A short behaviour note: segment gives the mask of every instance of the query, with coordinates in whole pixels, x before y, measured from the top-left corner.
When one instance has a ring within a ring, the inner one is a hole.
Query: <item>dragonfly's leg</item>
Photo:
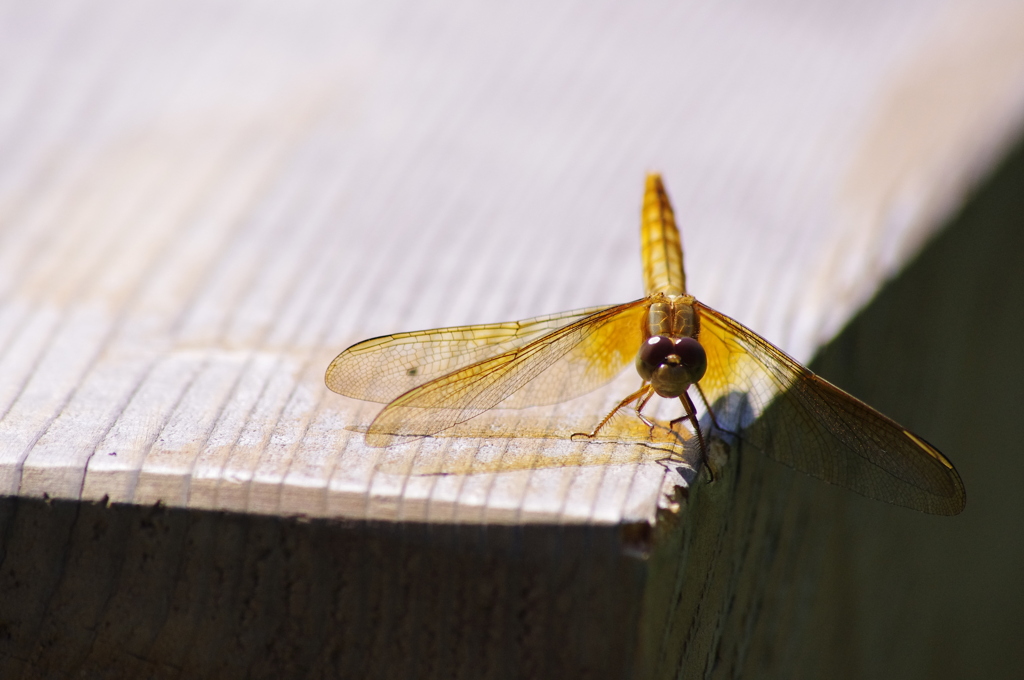
[[[649,427],[652,437],[656,424],[643,415],[642,410],[654,395],[653,390],[648,392],[645,396],[639,399],[635,407],[635,412],[638,418]]]
[[[709,402],[699,384],[695,384],[695,385],[711,419],[714,428],[720,431],[733,435],[738,435],[738,433],[723,427],[717,420]]]
[[[702,461],[708,470],[712,482],[715,480],[716,474],[711,465],[702,431],[697,418],[695,408],[688,394],[685,391],[679,398],[685,409],[687,415],[670,421],[670,427],[685,420],[689,420],[693,426],[694,431],[697,437]]]
[[[686,421],[690,421],[695,430],[699,430],[699,424],[695,414],[695,408],[687,393],[685,391],[679,398],[686,411],[686,415],[670,420],[669,427],[674,429],[677,424]],[[698,431],[698,436],[700,439],[700,435]]]
[[[591,433],[574,433],[571,438],[574,439],[578,436],[590,439],[595,438],[598,433],[619,410],[633,402],[642,399],[644,403],[649,399],[652,392],[652,388],[648,383],[644,383],[639,389],[625,398],[608,413]]]

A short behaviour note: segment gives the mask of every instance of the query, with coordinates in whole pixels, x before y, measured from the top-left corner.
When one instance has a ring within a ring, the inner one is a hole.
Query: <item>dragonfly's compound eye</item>
[[[635,364],[638,372],[644,380],[649,381],[659,366],[665,362],[668,355],[672,353],[674,344],[671,338],[663,336],[652,336],[641,345],[636,357]]]
[[[704,375],[707,368],[707,355],[701,344],[695,339],[689,337],[685,337],[675,341],[674,346],[674,352],[679,358],[680,364],[688,370],[691,379],[691,383],[697,383]]]
[[[690,385],[700,380],[706,371],[707,365],[706,352],[697,340],[687,337],[675,339],[663,336],[652,336],[643,344],[638,352],[635,363],[638,371],[643,379],[649,381],[660,396],[670,398],[681,396]]]

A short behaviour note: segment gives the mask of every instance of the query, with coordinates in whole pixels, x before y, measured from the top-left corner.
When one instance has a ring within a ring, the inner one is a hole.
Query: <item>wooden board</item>
[[[661,169],[678,208],[692,291],[806,360],[917,246],[1004,142],[1021,114],[1023,61],[1014,6],[875,9],[855,23],[825,12],[798,17],[648,7],[614,16],[570,4],[554,21],[536,5],[504,10],[364,7],[352,17],[312,3],[305,13],[237,5],[217,15],[188,9],[170,24],[164,10],[110,2],[84,20],[72,4],[52,3],[8,16],[9,31],[28,21],[26,39],[7,45],[18,64],[5,88],[4,210],[0,488],[3,493],[319,516],[588,521],[651,519],[664,485],[657,464],[600,469],[554,468],[463,479],[396,479],[374,474],[374,455],[345,426],[366,422],[375,408],[326,393],[321,381],[328,359],[352,341],[384,332],[509,319],[638,297],[637,209],[644,170]],[[596,417],[623,392],[598,394],[580,408]],[[565,443],[543,441],[537,447],[564,455]]]
[[[625,448],[592,449],[587,465],[564,465],[582,446],[565,440],[440,440],[432,444],[472,460],[471,474],[429,475],[381,472],[381,450],[365,446],[358,431],[379,407],[331,394],[322,383],[327,363],[346,345],[372,335],[437,326],[509,320],[640,297],[638,211],[644,173],[655,169],[664,175],[682,231],[689,287],[698,298],[747,324],[801,360],[808,360],[913,256],[1006,150],[1024,118],[1024,12],[1018,2],[872,3],[851,8],[652,3],[631,7],[530,3],[506,7],[305,1],[296,5],[108,1],[88,4],[51,0],[2,10],[0,109],[0,496],[127,504],[286,517],[452,524],[606,527],[602,540],[619,541],[619,527],[658,526],[681,508],[676,490],[693,480]],[[610,387],[535,417],[598,418],[637,382],[627,374]],[[496,459],[518,461],[514,471],[495,472]],[[621,597],[653,597],[640,585]]]

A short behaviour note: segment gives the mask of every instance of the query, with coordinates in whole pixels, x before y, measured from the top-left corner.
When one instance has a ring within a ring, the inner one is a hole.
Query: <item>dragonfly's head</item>
[[[658,395],[667,398],[673,398],[681,396],[689,386],[699,381],[707,370],[707,355],[698,341],[690,337],[672,338],[666,336],[654,335],[642,344],[636,356],[635,365],[642,378],[650,383]]]

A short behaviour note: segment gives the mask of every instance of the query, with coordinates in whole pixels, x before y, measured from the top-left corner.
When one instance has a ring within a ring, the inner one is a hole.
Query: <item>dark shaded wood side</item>
[[[678,522],[660,525],[649,562],[649,582],[640,629],[636,676],[640,678],[752,678],[789,677],[801,661],[828,532],[828,518],[836,514],[837,499],[823,484],[792,472],[758,452],[740,447],[732,449],[718,479],[713,484],[701,483],[691,490]]]
[[[837,678],[1020,678],[1024,672],[1024,649],[1019,640],[1024,627],[1024,436],[1024,152],[1020,144],[937,238],[823,351],[814,366],[823,375],[923,435],[953,461],[966,484],[967,504],[963,514],[946,520],[896,510],[851,497],[836,520],[814,625],[817,657],[803,677],[820,677],[824,668]]]
[[[625,678],[634,658],[634,631],[643,587],[643,560],[623,551],[619,528],[462,526],[314,521],[121,505],[110,506],[5,498],[0,503],[0,677],[180,678]]]

